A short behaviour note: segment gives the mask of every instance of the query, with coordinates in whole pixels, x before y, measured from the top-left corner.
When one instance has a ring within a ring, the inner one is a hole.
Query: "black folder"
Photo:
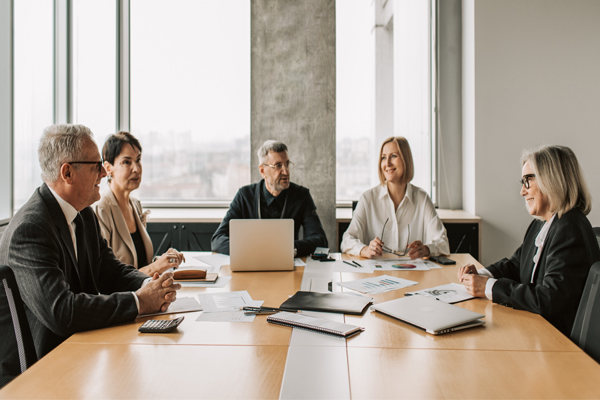
[[[324,293],[299,291],[283,303],[279,308],[294,311],[302,310],[313,311],[341,313],[355,315],[360,315],[373,303],[373,299],[369,297],[335,293]]]

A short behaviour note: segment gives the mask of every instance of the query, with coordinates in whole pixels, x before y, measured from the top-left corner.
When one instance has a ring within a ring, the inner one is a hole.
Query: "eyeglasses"
[[[74,161],[64,163],[66,164],[95,164],[97,172],[100,172],[102,168],[103,164],[103,161],[101,160],[99,161]]]
[[[528,175],[524,175],[522,179],[520,179],[520,181],[521,185],[525,186],[526,190],[530,188],[530,180],[535,177],[535,174],[526,174]]]
[[[404,252],[394,251],[391,249],[385,246],[382,247],[383,251],[386,253],[392,254],[400,256],[406,256],[410,237],[410,225],[407,226],[408,230],[407,243],[405,247]],[[382,240],[383,240],[383,236],[388,220],[389,222],[389,217],[384,224],[380,238]]]
[[[274,165],[266,164],[262,164],[262,165],[270,167],[278,171],[282,170],[284,166],[287,170],[291,170],[292,169],[294,165],[291,161],[287,161],[285,164],[279,163],[278,163]]]

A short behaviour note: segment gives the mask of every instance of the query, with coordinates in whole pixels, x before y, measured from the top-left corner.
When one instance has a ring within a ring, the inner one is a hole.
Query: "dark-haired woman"
[[[177,268],[183,259],[183,255],[175,250],[171,249],[153,262],[153,246],[146,229],[146,217],[148,212],[143,212],[140,201],[130,196],[131,192],[139,187],[142,179],[142,164],[141,160],[142,148],[138,140],[128,132],[119,132],[108,137],[102,149],[104,164],[108,177],[108,186],[102,193],[102,198],[95,206],[95,210],[98,217],[103,235],[117,258],[151,276],[157,273],[161,274],[168,269],[173,267]]]

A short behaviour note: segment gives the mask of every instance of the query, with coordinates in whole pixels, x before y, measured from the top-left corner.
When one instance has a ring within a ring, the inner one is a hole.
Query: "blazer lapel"
[[[521,268],[521,282],[531,282],[532,275],[533,271],[534,263],[533,259],[537,251],[537,248],[535,244],[535,241],[540,231],[544,224],[542,221],[535,221],[536,226],[532,228],[531,234],[527,235],[527,236],[523,244],[522,248],[527,250],[523,252],[521,261],[523,268]],[[538,262],[538,266],[540,265],[543,257],[543,251]],[[539,272],[539,268],[536,268],[536,276]]]
[[[142,211],[137,208],[136,204],[130,199],[131,208],[132,206],[134,212],[134,216],[138,230],[140,233],[146,252],[146,259],[148,263],[151,263],[153,258],[153,246],[150,238],[145,228],[143,223],[142,223],[139,215]],[[138,265],[137,267],[139,268],[142,266]]]
[[[40,188],[40,193],[50,212],[53,221],[59,232],[60,237],[71,258],[72,266],[77,266],[77,259],[75,255],[75,251],[73,246],[73,242],[66,218],[60,206],[52,193],[45,183]],[[66,265],[65,268],[69,268]]]
[[[117,200],[110,188],[104,193],[108,196],[111,209],[111,213],[113,217],[114,222],[117,233],[125,244],[131,253],[133,257],[134,262],[134,266],[138,267],[137,264],[137,255],[133,241],[125,220],[120,208]]]

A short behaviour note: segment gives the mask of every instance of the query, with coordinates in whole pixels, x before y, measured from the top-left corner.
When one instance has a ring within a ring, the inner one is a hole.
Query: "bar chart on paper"
[[[366,294],[377,294],[418,284],[418,282],[386,275],[382,275],[348,282],[338,283],[339,286],[345,287]]]

